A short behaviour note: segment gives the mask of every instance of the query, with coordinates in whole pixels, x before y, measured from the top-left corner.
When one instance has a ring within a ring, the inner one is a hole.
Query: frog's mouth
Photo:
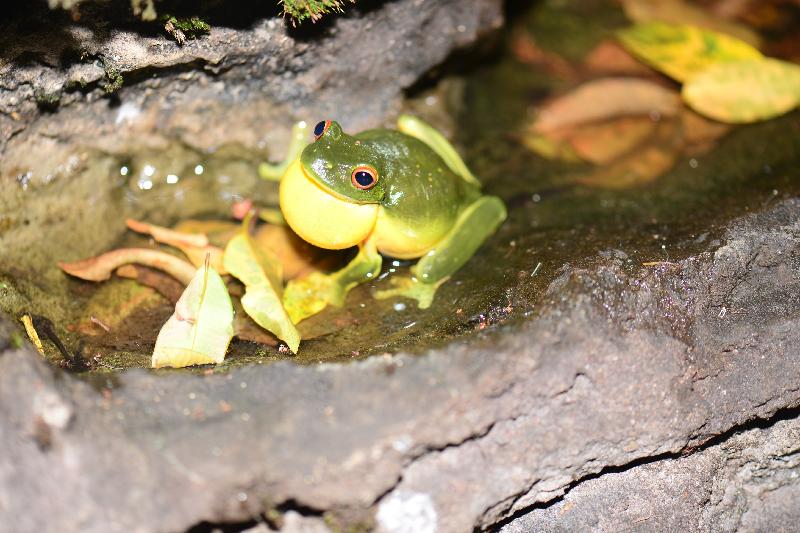
[[[280,208],[288,224],[301,238],[318,247],[329,249],[342,249],[351,247],[365,240],[371,233],[377,220],[378,204],[357,204],[340,199],[324,189],[314,180],[306,174],[299,159],[289,166],[281,181],[280,188]]]

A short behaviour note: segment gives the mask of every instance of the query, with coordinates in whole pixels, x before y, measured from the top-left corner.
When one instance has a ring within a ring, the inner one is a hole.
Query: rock
[[[633,267],[612,251],[599,256],[594,267],[569,268],[550,286],[539,315],[493,339],[493,344],[460,343],[416,357],[402,355],[373,358],[351,364],[299,367],[288,363],[237,368],[222,376],[133,371],[88,382],[50,370],[32,350],[6,350],[0,357],[0,445],[5,451],[0,463],[0,521],[16,531],[44,530],[57,523],[60,531],[181,531],[196,525],[247,521],[264,513],[297,511],[306,517],[326,517],[343,526],[401,532],[410,525],[441,532],[489,528],[561,498],[571,488],[602,479],[606,473],[665,463],[696,452],[698,465],[715,446],[725,446],[736,430],[777,415],[794,424],[800,399],[799,321],[800,200],[788,200],[730,223],[722,242],[679,262]],[[739,507],[742,520],[756,529],[793,512],[782,507],[794,493],[794,450],[775,444],[790,461],[772,466],[759,479],[774,479],[779,492]],[[735,516],[720,485],[715,517]],[[742,470],[731,456],[731,475]],[[689,476],[683,483],[704,483]]]
[[[557,502],[532,511],[509,522],[501,531],[507,533],[586,531],[610,532],[626,530],[649,531],[688,531],[719,532],[794,531],[800,521],[800,508],[797,504],[800,494],[800,418],[780,419],[768,428],[757,427],[727,436],[722,442],[705,447],[689,456],[665,457],[620,471],[610,471],[578,484]],[[790,414],[796,418],[796,410]]]

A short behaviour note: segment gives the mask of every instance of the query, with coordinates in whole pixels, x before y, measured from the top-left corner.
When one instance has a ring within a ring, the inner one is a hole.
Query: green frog
[[[287,159],[280,165],[262,164],[259,170],[263,178],[280,181],[280,210],[291,229],[307,242],[325,249],[359,248],[357,255],[343,268],[330,274],[314,273],[305,278],[288,282],[283,299],[290,317],[295,323],[320,311],[327,305],[342,306],[348,292],[357,285],[375,278],[381,269],[382,255],[400,259],[419,259],[407,276],[391,278],[393,288],[376,292],[377,299],[400,296],[416,299],[421,309],[430,306],[437,288],[465,263],[506,218],[506,208],[499,198],[482,194],[479,183],[450,143],[437,130],[415,117],[404,115],[398,119],[397,130],[371,129],[352,136],[345,133],[336,121],[320,121],[313,130],[314,141],[309,144],[306,124],[295,125]]]

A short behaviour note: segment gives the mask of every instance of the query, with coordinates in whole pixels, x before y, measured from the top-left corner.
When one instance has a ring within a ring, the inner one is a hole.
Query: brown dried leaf
[[[634,57],[618,43],[613,40],[603,40],[591,50],[584,60],[584,65],[588,71],[596,74],[611,75],[625,75],[645,77],[654,75],[653,70],[644,65]]]
[[[600,121],[620,116],[639,115],[657,115],[661,117],[671,117],[677,114],[681,106],[679,94],[652,81],[634,78],[606,78],[585,83],[572,91],[551,101],[540,109],[539,117],[534,126],[534,131],[538,133],[547,133],[564,127]]]
[[[183,252],[194,266],[199,267],[205,264],[206,257],[210,255],[210,266],[222,275],[226,274],[222,260],[223,250],[210,244],[206,235],[199,233],[187,233],[130,219],[125,222],[130,229],[139,233],[149,234],[158,242],[177,248]]]
[[[623,189],[652,182],[673,167],[678,157],[677,151],[668,146],[662,146],[654,145],[627,155],[615,163],[587,175],[578,177],[576,182],[587,186],[611,189]]]
[[[115,271],[116,275],[120,277],[132,279],[138,283],[156,290],[160,294],[170,301],[174,305],[180,297],[185,287],[173,277],[158,270],[140,265],[128,264],[120,267]]]
[[[189,263],[168,253],[150,249],[128,248],[123,248],[106,253],[96,257],[74,262],[59,262],[58,266],[67,273],[85,280],[94,281],[103,281],[109,279],[112,272],[122,265],[134,263],[152,267],[166,272],[185,285],[189,284],[197,269]]]
[[[252,238],[257,246],[267,249],[274,253],[282,265],[284,278],[288,280],[302,276],[315,271],[325,270],[341,262],[344,254],[318,248],[304,241],[286,226],[268,225],[263,225],[258,227]]]
[[[659,125],[648,116],[631,116],[629,117],[620,117],[611,121],[595,124],[586,125],[576,129],[569,139],[569,142],[577,154],[583,159],[589,162],[600,165],[607,164],[628,153],[654,133]]]

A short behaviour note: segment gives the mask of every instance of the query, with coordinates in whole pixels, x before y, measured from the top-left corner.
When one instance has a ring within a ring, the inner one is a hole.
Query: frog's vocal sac
[[[262,165],[261,172],[266,179],[280,179],[280,208],[289,226],[304,240],[321,248],[340,249],[359,246],[359,254],[341,270],[328,275],[317,273],[308,278],[289,282],[283,300],[311,298],[319,302],[292,306],[305,311],[291,318],[298,321],[324,308],[326,304],[342,305],[348,291],[358,284],[370,280],[379,273],[383,255],[401,259],[421,259],[411,268],[411,276],[393,279],[394,288],[377,292],[377,298],[400,296],[415,298],[423,309],[429,306],[438,287],[467,261],[506,218],[506,208],[499,198],[482,194],[479,183],[444,136],[427,124],[411,116],[400,116],[397,130],[371,129],[352,136],[344,133],[337,121],[321,121],[314,127],[314,141],[306,145],[302,127],[297,125],[289,157],[284,165]]]

